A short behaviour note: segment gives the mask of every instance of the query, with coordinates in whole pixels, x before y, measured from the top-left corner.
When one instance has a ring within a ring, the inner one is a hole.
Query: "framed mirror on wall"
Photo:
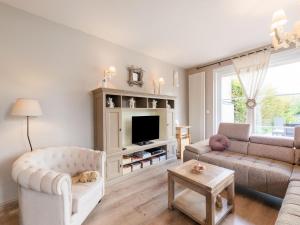
[[[128,67],[128,75],[129,77],[128,82],[129,86],[133,86],[135,85],[141,87],[142,87],[144,83],[143,80],[143,74],[144,70],[143,69],[138,67],[137,67],[132,66]]]

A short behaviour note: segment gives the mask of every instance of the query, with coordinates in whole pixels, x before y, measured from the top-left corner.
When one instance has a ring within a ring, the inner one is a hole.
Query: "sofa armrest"
[[[33,190],[39,192],[56,195],[61,195],[65,194],[68,195],[71,191],[71,179],[70,175],[63,173],[59,173],[52,170],[43,169],[39,168],[31,167],[25,167],[18,165],[13,166],[12,175],[15,182],[19,185],[25,188]]]
[[[200,154],[201,155],[209,152],[212,151],[211,148],[208,143],[209,142],[208,138],[207,140],[202,141],[186,146],[185,149],[186,150],[190,151],[196,154]]]
[[[296,165],[294,165],[292,173],[290,179],[290,181],[300,181],[300,166]]]

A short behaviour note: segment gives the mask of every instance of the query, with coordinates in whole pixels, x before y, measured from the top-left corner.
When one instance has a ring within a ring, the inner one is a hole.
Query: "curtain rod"
[[[270,45],[269,45],[256,49],[257,50],[252,50],[242,53],[236,55],[223,59],[213,62],[196,67],[195,66],[196,70],[197,70],[214,65],[218,64],[220,65],[222,63],[238,58],[249,55],[260,52],[268,50],[275,50],[273,49],[275,48]]]

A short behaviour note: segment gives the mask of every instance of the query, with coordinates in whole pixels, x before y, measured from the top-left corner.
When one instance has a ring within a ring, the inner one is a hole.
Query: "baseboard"
[[[9,211],[16,210],[18,207],[18,200],[10,200],[12,201],[8,201],[0,204],[0,216],[4,213],[11,212]]]

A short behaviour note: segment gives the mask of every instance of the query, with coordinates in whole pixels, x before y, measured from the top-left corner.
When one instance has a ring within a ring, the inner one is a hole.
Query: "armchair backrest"
[[[99,170],[98,165],[99,167],[99,155],[93,150],[77,147],[54,147],[52,148],[48,148],[36,150],[30,153],[26,153],[22,156],[14,163],[14,167],[16,166],[23,169],[32,167],[56,171],[57,172],[70,174],[72,176],[79,172],[90,170]]]

